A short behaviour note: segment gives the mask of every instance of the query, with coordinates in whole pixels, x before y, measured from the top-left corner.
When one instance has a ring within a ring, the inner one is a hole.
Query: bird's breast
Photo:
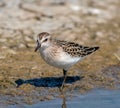
[[[61,49],[56,48],[54,49],[50,48],[52,49],[48,49],[40,51],[40,53],[42,57],[48,64],[59,68],[66,69],[68,68],[76,63],[82,59],[79,57],[73,57],[69,55],[69,54],[65,52]]]

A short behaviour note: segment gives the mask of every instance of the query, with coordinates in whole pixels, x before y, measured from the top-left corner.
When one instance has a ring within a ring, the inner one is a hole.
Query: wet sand
[[[105,108],[119,108],[120,106],[120,90],[107,90],[99,89],[95,89],[91,91],[90,91],[87,93],[82,95],[78,95],[72,98],[70,98],[66,97],[61,99],[56,99],[42,102],[36,103],[38,104],[28,105],[13,105],[5,107],[3,108],[17,108],[15,107],[20,108],[102,108],[100,107]]]

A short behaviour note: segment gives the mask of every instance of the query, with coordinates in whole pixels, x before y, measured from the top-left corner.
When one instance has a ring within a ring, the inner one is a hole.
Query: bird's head
[[[37,37],[37,45],[35,49],[35,53],[38,49],[43,48],[48,48],[46,47],[50,46],[50,38],[51,38],[50,34],[46,32],[41,32],[43,33],[39,33]]]

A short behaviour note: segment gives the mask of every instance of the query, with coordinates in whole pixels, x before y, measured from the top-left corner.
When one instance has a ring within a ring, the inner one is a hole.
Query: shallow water
[[[77,97],[73,97],[72,99],[65,99],[67,98],[53,100],[40,102],[36,104],[30,105],[12,105],[4,108],[17,108],[15,107],[20,108],[120,108],[120,91],[118,90],[105,90],[101,89],[101,90],[96,89],[98,90],[93,90],[86,94],[82,95],[78,95]]]

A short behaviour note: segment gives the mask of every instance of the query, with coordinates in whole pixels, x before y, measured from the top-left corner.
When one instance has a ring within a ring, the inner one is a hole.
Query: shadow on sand
[[[25,80],[21,79],[16,80],[15,83],[17,84],[17,88],[18,87],[23,84],[29,84],[33,85],[37,87],[60,87],[62,84],[64,78],[62,77],[46,77],[44,78],[38,78]],[[76,76],[68,76],[66,80],[67,81],[65,82],[70,84],[79,80],[83,78],[82,77]]]

